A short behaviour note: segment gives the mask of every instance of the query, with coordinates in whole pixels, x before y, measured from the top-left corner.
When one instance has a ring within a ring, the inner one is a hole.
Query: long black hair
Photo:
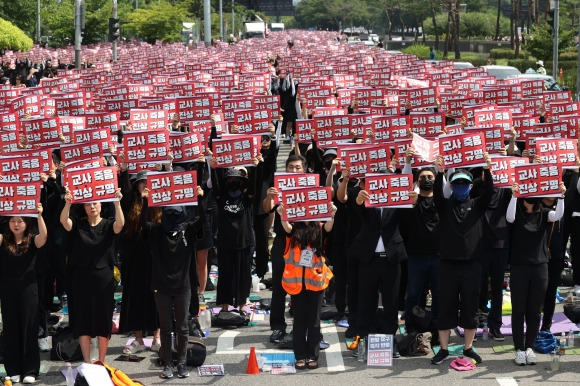
[[[27,253],[30,245],[31,239],[31,232],[33,225],[31,219],[26,217],[22,217],[22,218],[26,225],[23,236],[23,241],[19,244],[17,244],[13,233],[10,229],[9,223],[3,234],[3,240],[2,247],[6,251],[13,254],[23,254]],[[21,217],[19,216],[11,216],[9,220],[16,217]]]

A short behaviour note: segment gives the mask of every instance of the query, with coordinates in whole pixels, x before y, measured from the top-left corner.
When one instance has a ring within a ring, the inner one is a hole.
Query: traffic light
[[[119,38],[120,34],[120,28],[118,24],[118,23],[120,19],[116,18],[109,18],[109,27],[108,40],[109,42],[113,42],[117,40]]]
[[[547,22],[548,23],[550,27],[548,30],[549,33],[553,36],[554,36],[554,9],[550,9],[548,12],[549,19],[548,17]]]

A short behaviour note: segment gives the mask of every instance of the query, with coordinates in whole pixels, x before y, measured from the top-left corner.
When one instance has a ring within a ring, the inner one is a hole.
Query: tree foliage
[[[531,34],[525,36],[526,44],[523,46],[525,50],[531,53],[535,58],[544,60],[552,58],[553,48],[553,37],[549,31],[550,26],[546,23],[532,26]],[[559,54],[569,51],[574,48],[574,38],[576,34],[575,30],[559,28],[558,51]]]
[[[36,16],[37,4],[36,0],[2,0],[0,3],[0,18],[8,21],[20,29],[29,36],[35,36],[36,28]]]
[[[33,42],[23,31],[6,20],[0,19],[0,48],[7,49],[11,49],[23,51],[27,51],[33,47]]]
[[[129,22],[126,27],[133,30],[140,36],[150,43],[154,43],[157,39],[166,42],[174,42],[182,40],[182,27],[183,15],[185,11],[182,7],[163,1],[158,4],[149,5],[149,8],[139,8],[129,15]]]

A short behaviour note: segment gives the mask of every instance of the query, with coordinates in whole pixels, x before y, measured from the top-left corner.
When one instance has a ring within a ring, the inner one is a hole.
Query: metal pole
[[[559,0],[555,0],[554,19],[554,29],[553,52],[553,60],[552,75],[556,80],[558,76],[558,47],[559,41],[558,43],[559,37]]]
[[[41,35],[41,25],[40,6],[40,0],[37,0],[37,14],[36,31],[37,43],[40,43]]]
[[[116,40],[112,42],[112,52],[113,62],[116,62],[117,60],[117,40]],[[116,19],[117,17],[117,0],[113,0],[113,6],[112,13],[112,17]]]
[[[138,0],[136,0],[135,5],[135,9],[138,9],[139,8],[139,4]]]
[[[220,40],[223,41],[224,36],[223,25],[223,21],[222,4],[222,0],[219,0],[219,9],[220,27]]]
[[[75,16],[74,20],[75,34],[75,68],[80,70],[81,64],[81,43],[82,39],[81,32],[81,0],[75,0]]]
[[[580,66],[577,66],[577,90],[576,88],[577,97],[576,101],[580,101]],[[580,17],[579,20],[579,28],[578,39],[579,39],[577,47],[578,49],[578,63],[580,63]]]
[[[204,0],[204,33],[205,37],[204,39],[206,47],[209,47],[211,44],[211,11],[210,0]]]
[[[232,8],[232,33],[234,36],[235,38],[235,31],[234,14],[234,0],[232,0],[231,4]]]

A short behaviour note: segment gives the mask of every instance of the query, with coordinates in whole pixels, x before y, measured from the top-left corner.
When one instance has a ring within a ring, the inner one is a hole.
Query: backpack
[[[424,356],[430,354],[431,350],[430,344],[432,335],[430,332],[426,332],[422,333],[410,333],[405,335],[398,344],[399,350],[401,355],[414,357],[419,356]]]
[[[235,311],[231,311],[227,312],[221,311],[213,318],[212,325],[219,327],[233,327],[235,328],[243,326],[247,326],[249,322],[249,318],[247,316]]]
[[[73,338],[72,328],[67,323],[63,323],[57,328],[56,332],[52,337],[52,347],[50,353],[50,360],[57,361],[73,362],[82,359],[82,351],[78,339]]]
[[[187,366],[196,367],[202,366],[205,361],[206,357],[206,346],[204,340],[200,338],[193,337],[188,340],[186,358],[186,362]]]
[[[565,315],[569,320],[575,324],[580,323],[580,304],[576,303],[568,303],[563,306],[563,311]]]

